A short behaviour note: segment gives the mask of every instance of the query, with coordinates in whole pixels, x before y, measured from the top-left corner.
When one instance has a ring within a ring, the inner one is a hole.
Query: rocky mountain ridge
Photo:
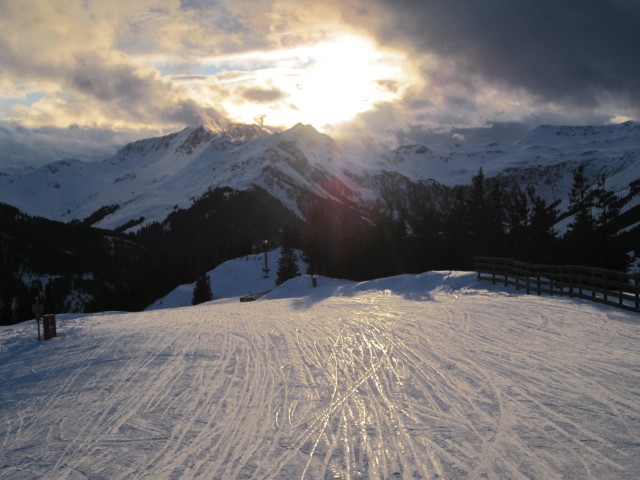
[[[227,187],[237,190],[262,188],[302,219],[305,215],[305,202],[310,194],[365,208],[375,202],[393,210],[407,209],[412,197],[429,197],[428,201],[437,203],[437,188],[465,184],[482,168],[487,178],[500,177],[505,185],[536,193],[550,203],[558,201],[561,209],[565,207],[573,171],[582,163],[591,185],[604,176],[608,187],[618,195],[628,195],[634,182],[640,179],[640,123],[627,122],[619,125],[581,127],[559,126],[539,126],[519,141],[511,144],[457,145],[404,145],[390,150],[366,148],[336,141],[307,125],[299,124],[286,131],[273,133],[254,125],[230,124],[210,128],[203,125],[160,137],[141,140],[126,145],[112,157],[100,162],[62,160],[29,172],[0,174],[0,201],[15,206],[26,213],[65,222],[95,219],[90,224],[101,228],[134,231],[144,223],[164,220],[173,211],[189,207],[196,198],[213,189]],[[638,202],[634,200],[626,208],[634,207]]]

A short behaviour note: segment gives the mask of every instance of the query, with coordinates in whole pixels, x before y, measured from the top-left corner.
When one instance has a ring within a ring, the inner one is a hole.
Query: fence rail
[[[490,280],[494,284],[501,282],[504,286],[513,285],[519,290],[524,288],[528,294],[534,293],[538,295],[544,294],[574,297],[614,306],[632,311],[640,312],[640,276],[606,269],[572,265],[549,265],[531,264],[510,259],[489,257],[474,257],[474,261],[479,280]]]

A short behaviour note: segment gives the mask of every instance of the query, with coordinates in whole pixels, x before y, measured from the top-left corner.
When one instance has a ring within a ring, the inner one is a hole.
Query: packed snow
[[[316,289],[307,275],[288,281],[257,302],[243,303],[232,297],[197,306],[132,313],[107,313],[92,316],[58,315],[58,338],[38,343],[35,320],[0,329],[0,479],[310,479],[477,478],[500,479],[638,479],[640,475],[640,323],[637,314],[574,299],[531,296],[477,281],[474,273],[432,272],[357,283],[320,277]]]

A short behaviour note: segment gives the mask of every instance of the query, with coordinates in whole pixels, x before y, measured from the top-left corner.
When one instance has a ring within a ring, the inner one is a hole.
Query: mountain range
[[[512,256],[526,261],[576,263],[624,270],[640,250],[640,123],[630,122],[607,126],[539,126],[519,140],[508,144],[417,144],[388,147],[335,140],[302,123],[286,131],[273,132],[254,125],[231,124],[191,127],[165,136],[140,140],[126,145],[113,156],[97,162],[64,159],[38,168],[0,172],[0,323],[10,323],[29,316],[33,295],[45,295],[52,311],[141,310],[182,284],[189,284],[224,261],[285,244],[304,250],[309,268],[318,274],[360,280],[435,269],[472,269],[472,255]],[[581,202],[589,210],[587,230],[578,230]],[[581,191],[576,190],[576,172],[582,173]]]
[[[187,208],[207,191],[224,187],[239,191],[260,187],[301,219],[305,218],[305,201],[309,194],[363,207],[379,202],[391,209],[408,208],[412,190],[433,192],[439,186],[466,185],[481,167],[488,178],[499,177],[504,185],[517,185],[524,191],[533,191],[549,203],[557,202],[561,212],[567,209],[567,196],[576,166],[583,164],[589,185],[595,186],[599,178],[606,177],[606,187],[618,196],[627,196],[640,178],[640,122],[628,122],[616,125],[578,127],[542,125],[512,144],[455,145],[403,145],[392,149],[341,143],[307,125],[299,124],[286,131],[273,133],[254,125],[229,124],[223,127],[193,127],[165,136],[137,141],[126,145],[113,156],[97,163],[68,159],[55,162],[34,170],[0,174],[0,201],[16,207],[27,214],[64,222],[83,221],[96,227],[113,230],[134,231],[146,222],[163,222],[172,211]],[[628,210],[639,203],[636,197],[623,207]]]

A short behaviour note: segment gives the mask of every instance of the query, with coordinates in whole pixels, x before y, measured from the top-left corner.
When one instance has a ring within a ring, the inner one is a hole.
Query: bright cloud
[[[257,119],[271,125],[290,126],[298,122],[310,123],[320,127],[352,119],[356,114],[369,110],[379,103],[399,100],[409,84],[420,81],[404,58],[395,52],[379,50],[372,42],[362,37],[344,35],[311,45],[285,49],[208,59],[203,69],[222,73],[212,75],[218,88],[228,92],[229,96],[209,100],[212,105],[219,104],[235,120],[252,123]],[[209,88],[211,79],[203,75],[195,81],[186,79],[202,100],[207,102],[207,93],[202,87]]]
[[[125,131],[173,130],[214,117],[286,127],[303,121],[326,131],[420,131],[432,127],[476,127],[492,122],[539,122],[604,123],[613,118],[640,118],[640,64],[634,61],[640,41],[640,9],[637,2],[582,0],[523,2],[469,2],[461,0],[330,0],[301,2],[289,0],[0,0],[0,120],[33,128],[78,126]]]

